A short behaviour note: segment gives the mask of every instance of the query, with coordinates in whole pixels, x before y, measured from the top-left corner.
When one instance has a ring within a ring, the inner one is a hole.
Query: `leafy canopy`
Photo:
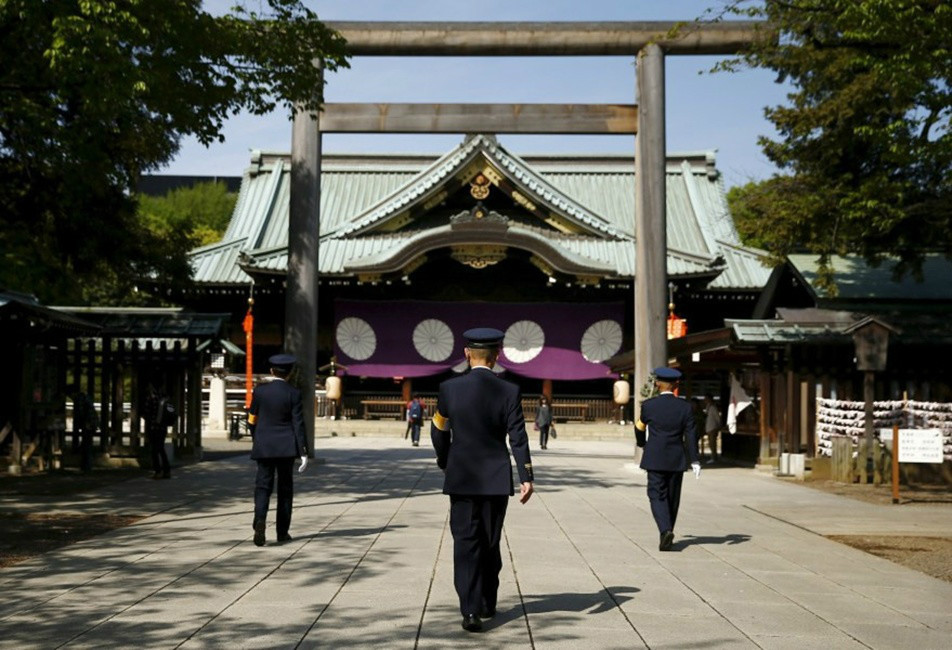
[[[731,3],[726,14],[768,20],[780,38],[763,40],[744,55],[718,67],[733,70],[745,65],[770,69],[793,86],[788,105],[768,107],[765,111],[780,137],[759,139],[764,152],[784,173],[734,190],[729,198],[741,231],[779,262],[788,253],[802,250],[818,254],[826,290],[836,292],[829,260],[830,255],[861,254],[874,264],[886,258],[897,260],[896,272],[917,271],[926,252],[952,253],[952,23],[952,5],[944,0],[770,0],[755,3],[739,0]]]
[[[314,61],[322,61],[324,71],[346,66],[343,41],[298,0],[255,0],[262,14],[236,5],[226,16],[212,16],[195,0],[0,0],[0,138],[0,163],[7,177],[0,187],[0,286],[35,293],[45,301],[125,301],[134,286],[148,280],[171,287],[188,281],[190,274],[185,256],[191,241],[189,233],[151,228],[136,217],[136,183],[141,174],[158,169],[173,157],[183,136],[193,136],[205,144],[221,140],[225,118],[242,111],[263,115],[277,108],[313,110],[322,102],[323,77]]]
[[[139,220],[156,233],[164,235],[172,231],[185,231],[194,243],[191,247],[212,244],[220,241],[226,229],[237,200],[237,194],[229,191],[223,182],[201,182],[189,187],[177,188],[169,191],[163,196],[140,196],[138,203]]]

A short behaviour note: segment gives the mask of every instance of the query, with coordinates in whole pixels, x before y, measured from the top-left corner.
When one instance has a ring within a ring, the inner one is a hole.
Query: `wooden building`
[[[461,334],[468,326],[491,325],[507,333],[500,364],[527,394],[610,399],[613,374],[605,360],[634,345],[635,165],[630,155],[568,155],[516,156],[493,137],[474,134],[443,155],[323,155],[319,243],[318,368],[334,360],[347,394],[405,396],[411,391],[431,392],[463,362]],[[254,299],[256,370],[269,354],[280,349],[284,330],[290,164],[288,155],[255,153],[244,176],[236,209],[222,241],[193,251],[194,289],[175,298],[191,306],[231,314],[231,341],[243,344],[244,334],[239,327],[251,295]],[[723,186],[710,151],[669,155],[667,166],[667,276],[677,311],[692,331],[721,327],[725,318],[749,317],[769,274],[754,251],[741,245],[726,205]]]
[[[855,327],[868,318],[890,327],[885,369],[873,373],[873,398],[878,403],[892,403],[899,420],[914,425],[916,419],[946,430],[945,452],[947,461],[952,459],[952,414],[952,383],[952,369],[946,360],[952,356],[952,262],[939,255],[926,257],[921,279],[911,275],[895,278],[888,263],[874,268],[858,257],[833,258],[839,293],[829,297],[817,288],[817,267],[814,255],[791,255],[788,262],[774,270],[754,312],[754,318],[725,320],[726,327],[692,335],[670,344],[669,352],[690,378],[718,372],[725,381],[722,398],[725,405],[731,400],[727,378],[732,372],[749,395],[756,397],[756,420],[747,422],[745,439],[725,436],[724,447],[735,446],[736,456],[772,463],[780,453],[803,453],[809,457],[826,452],[825,443],[817,431],[817,403],[864,401],[864,374],[859,363]],[[901,404],[929,405],[903,409]]]
[[[79,432],[71,415],[76,393],[85,393],[96,409],[98,425],[93,442],[93,454],[99,463],[127,459],[132,463],[145,460],[145,434],[141,416],[148,385],[163,389],[180,414],[170,436],[177,458],[201,458],[202,374],[208,361],[206,349],[219,339],[228,315],[190,313],[178,308],[136,308],[43,307],[32,297],[0,292],[0,340],[8,371],[3,373],[0,394],[0,456],[6,456],[9,470],[16,473],[28,464],[38,470],[79,463]]]

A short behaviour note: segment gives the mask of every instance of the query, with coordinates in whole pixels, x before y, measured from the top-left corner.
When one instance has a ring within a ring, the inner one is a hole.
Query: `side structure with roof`
[[[530,393],[564,391],[610,395],[611,373],[604,360],[634,346],[632,284],[635,268],[635,171],[631,155],[567,155],[517,156],[491,136],[471,135],[445,155],[323,155],[321,198],[318,367],[334,360],[350,370],[352,388],[371,390],[377,378],[393,389],[392,378],[419,378],[413,389],[427,390],[463,359],[459,331],[473,314],[510,334],[500,363]],[[723,326],[723,319],[749,317],[770,272],[761,264],[759,251],[742,246],[728,210],[713,151],[669,155],[667,166],[667,272],[678,316],[686,318],[691,332]],[[231,311],[239,321],[253,287],[259,360],[281,345],[287,260],[290,167],[288,155],[256,153],[244,177],[234,215],[221,242],[194,250],[195,288],[179,300],[216,311]],[[440,321],[424,328],[432,340],[420,344],[423,321]]]

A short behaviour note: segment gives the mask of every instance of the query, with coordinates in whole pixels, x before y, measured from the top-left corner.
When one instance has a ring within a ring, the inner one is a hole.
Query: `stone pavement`
[[[245,455],[176,469],[170,481],[133,480],[72,499],[3,500],[2,505],[36,511],[73,510],[150,515],[138,523],[0,571],[0,648],[605,648],[949,648],[952,637],[952,585],[825,539],[820,534],[863,532],[952,536],[952,504],[877,506],[823,493],[742,468],[706,468],[697,482],[687,474],[674,552],[661,553],[645,493],[645,477],[631,465],[631,443],[556,441],[547,452],[533,450],[538,491],[526,506],[512,500],[504,534],[499,610],[481,635],[462,632],[452,582],[452,542],[448,527],[448,505],[431,449],[391,438],[322,438],[317,453],[326,461],[297,476],[292,544],[275,545],[273,526],[268,528],[269,545],[258,549],[251,540],[253,466]]]

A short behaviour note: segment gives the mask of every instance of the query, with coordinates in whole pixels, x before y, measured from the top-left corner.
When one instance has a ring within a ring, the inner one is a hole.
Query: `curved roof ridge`
[[[572,217],[583,224],[617,238],[622,238],[619,232],[605,219],[570,198],[535,171],[523,160],[496,143],[492,143],[488,149],[498,163],[508,170],[522,186],[544,200],[547,204]]]
[[[613,237],[621,238],[619,231],[607,220],[573,200],[546,180],[524,161],[504,148],[492,137],[480,133],[467,136],[459,146],[438,159],[406,183],[347,224],[328,234],[329,237],[359,233],[388,218],[396,211],[420,199],[447,178],[470,162],[475,155],[481,152],[508,172],[522,189],[542,200],[545,204],[580,224]]]
[[[398,189],[368,209],[349,223],[343,225],[328,236],[339,236],[362,231],[390,216],[395,210],[404,206],[419,198],[445,178],[468,162],[470,157],[484,142],[488,144],[488,137],[481,135],[475,135],[466,139],[456,148],[446,153]]]

